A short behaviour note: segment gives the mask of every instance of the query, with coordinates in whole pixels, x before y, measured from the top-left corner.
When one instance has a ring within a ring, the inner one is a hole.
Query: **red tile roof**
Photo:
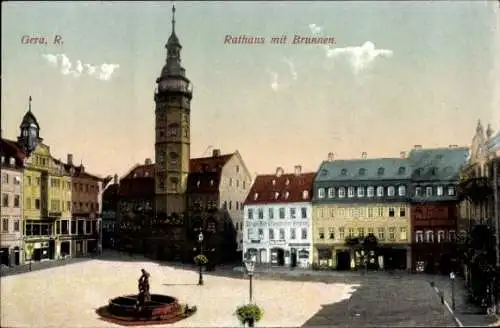
[[[220,171],[225,164],[231,159],[234,154],[224,154],[226,155],[215,156],[200,158],[194,158],[190,159],[190,172],[213,172]]]
[[[283,174],[279,176],[273,175],[261,175],[257,176],[253,185],[249,192],[244,205],[280,203],[307,202],[311,201],[312,195],[313,182],[315,177],[315,173],[302,173],[298,175],[294,174]],[[304,191],[308,191],[306,193],[306,197],[304,197]]]
[[[0,142],[0,151],[1,155],[5,157],[5,162],[9,164],[9,157],[11,157],[15,158],[17,167],[23,167],[24,165],[24,160],[26,156],[24,152],[18,143],[14,141],[2,138]]]
[[[155,172],[155,164],[145,164],[141,165],[138,165],[131,169],[131,171],[126,175],[121,179],[131,179],[145,177],[149,177],[154,178]]]

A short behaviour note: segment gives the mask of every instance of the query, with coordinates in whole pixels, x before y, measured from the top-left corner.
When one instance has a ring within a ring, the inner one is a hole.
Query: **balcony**
[[[467,199],[473,202],[478,202],[487,200],[488,197],[492,195],[493,190],[491,186],[490,181],[485,177],[475,177],[471,178],[466,178],[461,180],[458,187],[458,192],[460,200]]]

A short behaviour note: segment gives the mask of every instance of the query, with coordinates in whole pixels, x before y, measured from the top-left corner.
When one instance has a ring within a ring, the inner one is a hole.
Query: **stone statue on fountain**
[[[145,269],[141,269],[142,274],[138,281],[138,286],[139,292],[137,306],[141,307],[145,304],[151,301],[149,279],[150,275]]]

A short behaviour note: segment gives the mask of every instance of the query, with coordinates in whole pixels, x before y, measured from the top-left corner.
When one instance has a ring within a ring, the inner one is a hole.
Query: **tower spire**
[[[175,33],[175,13],[176,9],[175,8],[175,4],[173,4],[172,7],[172,33]]]
[[[28,111],[31,112],[31,108],[32,98],[33,97],[29,96],[29,106]]]

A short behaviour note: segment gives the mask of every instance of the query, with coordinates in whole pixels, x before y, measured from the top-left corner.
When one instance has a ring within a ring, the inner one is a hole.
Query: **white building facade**
[[[23,249],[22,212],[23,201],[22,196],[22,189],[23,177],[22,168],[17,158],[1,155],[1,233],[0,238],[1,244],[0,251],[1,265],[12,266],[19,265],[24,263]]]
[[[312,206],[310,199],[314,173],[301,173],[301,166],[296,166],[294,174],[284,174],[282,169],[278,167],[276,175],[258,175],[247,197],[244,208],[243,247],[243,258],[255,256],[258,263],[278,266],[307,267],[311,264],[312,250]]]

